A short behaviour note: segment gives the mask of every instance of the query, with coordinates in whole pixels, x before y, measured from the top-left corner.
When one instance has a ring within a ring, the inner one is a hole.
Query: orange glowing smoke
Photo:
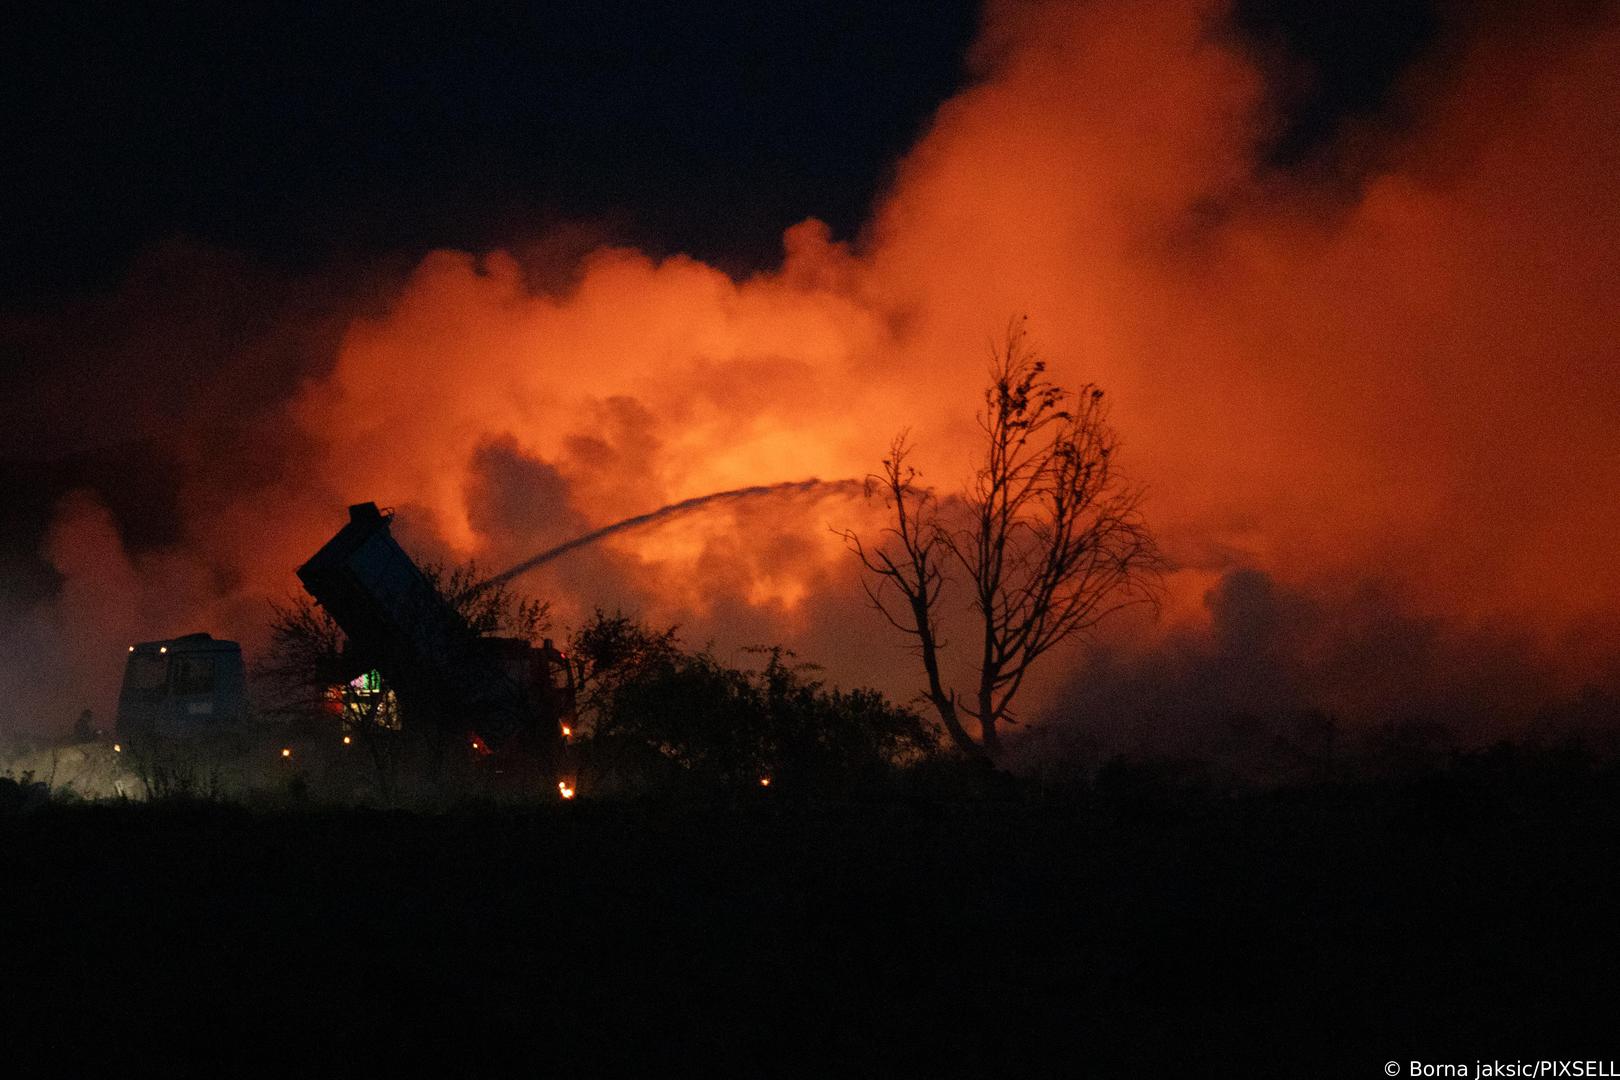
[[[298,435],[297,483],[239,500],[191,489],[188,542],[164,554],[129,560],[104,510],[85,497],[64,504],[48,550],[66,579],[56,629],[94,624],[103,687],[113,681],[123,642],[203,627],[251,640],[265,598],[292,590],[291,569],[339,525],[345,503],[372,499],[397,507],[400,535],[420,556],[475,557],[494,570],[606,523],[708,492],[805,477],[864,476],[899,429],[910,427],[928,481],[951,487],[965,476],[990,337],[1023,311],[1061,382],[1097,381],[1110,390],[1130,472],[1150,486],[1149,513],[1178,564],[1167,627],[1203,620],[1199,599],[1227,569],[1250,566],[1301,589],[1392,582],[1415,611],[1459,630],[1506,625],[1576,675],[1615,655],[1620,572],[1620,362],[1620,20],[1476,37],[1449,78],[1414,79],[1411,131],[1377,144],[1374,167],[1352,197],[1255,165],[1268,117],[1256,62],[1211,29],[1217,4],[1142,2],[992,5],[976,57],[980,80],[941,108],[856,244],[836,240],[814,219],[787,229],[781,268],[740,281],[695,260],[606,247],[586,257],[565,294],[536,293],[513,255],[429,254],[384,310],[349,324],[329,372],[308,382],[279,420]],[[850,564],[828,525],[869,525],[859,501],[738,505],[584,549],[526,578],[566,623],[600,604],[683,625],[689,641],[789,642],[845,682],[862,679],[908,694],[907,657],[859,599]]]

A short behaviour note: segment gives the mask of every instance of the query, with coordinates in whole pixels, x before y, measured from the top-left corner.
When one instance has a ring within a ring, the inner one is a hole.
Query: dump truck
[[[539,648],[524,640],[479,634],[440,592],[391,535],[392,514],[369,502],[349,506],[349,521],[296,572],[306,591],[331,617],[347,638],[340,677],[349,682],[375,671],[397,697],[401,727],[421,733],[428,732],[460,745],[473,759],[488,759],[493,770],[545,776],[565,798],[573,795],[575,781],[568,750],[574,715],[574,686],[568,660],[548,639]]]

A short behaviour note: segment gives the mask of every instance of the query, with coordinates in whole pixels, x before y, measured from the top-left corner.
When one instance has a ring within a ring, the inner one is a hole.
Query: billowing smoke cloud
[[[993,4],[976,57],[979,82],[944,105],[855,241],[837,241],[815,220],[788,229],[781,268],[740,281],[691,259],[598,248],[561,273],[509,254],[434,253],[383,293],[352,285],[335,334],[330,309],[283,308],[277,334],[310,336],[294,361],[225,347],[220,363],[266,375],[232,441],[180,440],[177,535],[134,552],[88,497],[58,507],[49,550],[62,591],[11,616],[37,645],[86,662],[33,696],[57,718],[111,699],[106,644],[203,628],[259,644],[264,599],[292,592],[291,570],[340,524],[344,504],[370,499],[398,508],[401,535],[427,557],[475,558],[491,571],[613,521],[698,495],[805,477],[865,475],[900,428],[910,427],[927,481],[949,488],[967,473],[989,339],[1024,311],[1059,381],[1107,386],[1132,475],[1150,485],[1149,513],[1178,567],[1160,624],[1119,624],[1097,678],[1168,647],[1199,670],[1207,657],[1277,670],[1292,699],[1337,707],[1362,672],[1391,661],[1412,695],[1465,684],[1466,641],[1507,643],[1525,680],[1490,690],[1508,704],[1601,676],[1620,647],[1617,483],[1620,479],[1620,274],[1620,23],[1612,9],[1529,35],[1480,29],[1410,85],[1412,123],[1401,135],[1360,134],[1330,185],[1259,164],[1271,117],[1259,62],[1223,31],[1219,4],[1139,2]],[[846,682],[865,679],[906,695],[914,686],[904,648],[863,605],[835,526],[871,526],[870,508],[753,500],[623,535],[550,563],[528,581],[568,618],[621,605],[723,647],[784,640]],[[1249,591],[1269,589],[1316,612],[1391,613],[1423,646],[1349,667],[1299,662],[1299,651],[1360,640],[1332,616],[1312,616],[1310,635],[1235,635]],[[177,401],[174,424],[194,433],[222,406],[208,396]],[[1067,673],[1055,667],[1025,707],[1061,704]],[[15,698],[34,676],[8,664],[0,692]]]

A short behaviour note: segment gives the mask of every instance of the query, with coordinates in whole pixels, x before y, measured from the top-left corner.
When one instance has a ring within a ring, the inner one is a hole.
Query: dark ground
[[[686,1073],[691,1062],[712,1073],[1142,1075],[1173,1064],[1195,1075],[1383,1076],[1384,1061],[1614,1057],[1620,959],[1620,774],[1583,763],[1500,755],[1419,779],[1221,798],[1128,781],[1059,797],[1008,792],[1000,799],[899,795],[877,804],[799,804],[778,790],[740,801],[588,804],[422,815],[344,810],[257,811],[212,804],[57,806],[0,815],[8,1046],[43,1051],[81,1075],[110,1047],[121,1063],[229,1075],[269,1060],[303,1062],[322,1075],[346,1075],[402,1056],[462,1061],[504,1057],[524,1074]]]

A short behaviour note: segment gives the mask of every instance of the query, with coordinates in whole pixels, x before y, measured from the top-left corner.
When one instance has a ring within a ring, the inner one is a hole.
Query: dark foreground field
[[[1620,780],[1612,770],[1483,758],[1441,777],[1228,798],[1127,783],[1059,798],[1007,791],[998,799],[899,797],[872,804],[799,804],[775,791],[735,802],[565,805],[431,815],[351,811],[253,812],[220,805],[55,806],[1,816],[6,1025],[12,1050],[46,1051],[70,1075],[92,1071],[110,1048],[121,1066],[232,1074],[251,1064],[300,1059],[319,1075],[362,1075],[402,1054],[468,1062],[509,1055],[526,1076],[622,1069],[681,1075],[691,1063],[715,1073],[1132,1075],[1179,1063],[1196,1075],[1382,1075],[1385,1061],[1615,1057],[1620,970]]]

